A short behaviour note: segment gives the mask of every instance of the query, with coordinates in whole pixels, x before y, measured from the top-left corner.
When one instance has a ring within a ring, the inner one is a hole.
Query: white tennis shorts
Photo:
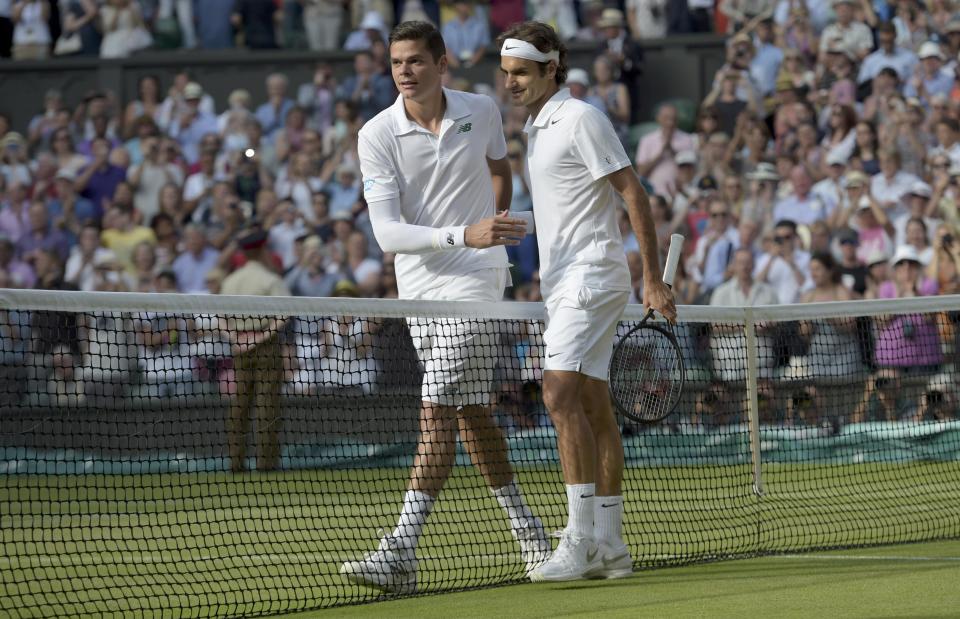
[[[487,319],[441,319],[411,318],[407,320],[414,346],[424,371],[422,386],[422,399],[439,405],[457,407],[489,404],[496,363],[499,352],[499,322],[491,317]],[[501,300],[510,273],[506,268],[483,269],[466,275],[435,277],[434,281],[436,285],[418,295],[419,300],[442,300],[496,302]]]
[[[607,382],[615,332],[629,298],[629,291],[597,289],[585,286],[553,291],[545,303],[546,316],[544,370],[556,370],[575,371]]]

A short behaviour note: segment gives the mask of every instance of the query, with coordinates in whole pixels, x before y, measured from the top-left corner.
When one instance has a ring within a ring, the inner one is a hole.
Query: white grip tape
[[[684,241],[684,237],[679,234],[672,234],[667,256],[663,277],[663,281],[669,286],[673,285],[674,279],[681,253]]]

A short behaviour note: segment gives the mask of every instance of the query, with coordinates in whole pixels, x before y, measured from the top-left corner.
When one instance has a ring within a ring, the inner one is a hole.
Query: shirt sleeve
[[[400,186],[395,167],[390,154],[382,143],[372,138],[367,132],[361,131],[358,140],[358,149],[363,187],[364,198],[369,205],[381,201],[395,199],[399,202],[400,194]]]
[[[620,141],[609,119],[601,112],[590,106],[579,118],[574,130],[573,143],[573,148],[590,173],[594,180],[598,180],[616,171],[631,165]]]
[[[506,147],[502,119],[500,112],[495,102],[492,98],[488,97],[490,109],[490,124],[489,139],[486,154],[487,158],[494,160],[500,160],[507,156]]]

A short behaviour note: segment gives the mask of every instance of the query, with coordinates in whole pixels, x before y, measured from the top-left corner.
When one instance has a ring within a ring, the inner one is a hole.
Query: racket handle
[[[663,280],[667,285],[672,287],[675,275],[678,265],[684,241],[684,237],[679,234],[672,234],[663,276]]]

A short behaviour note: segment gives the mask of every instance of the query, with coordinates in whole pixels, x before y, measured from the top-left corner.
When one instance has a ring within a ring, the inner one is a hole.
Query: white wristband
[[[445,250],[461,248],[465,247],[465,234],[466,226],[461,226],[457,227],[446,227],[437,229],[434,234],[433,241],[434,249],[441,250]]]

